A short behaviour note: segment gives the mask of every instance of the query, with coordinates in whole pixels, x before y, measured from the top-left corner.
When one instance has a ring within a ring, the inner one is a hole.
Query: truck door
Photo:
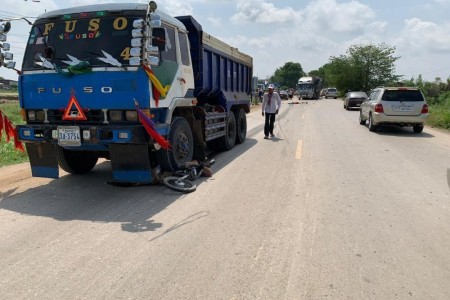
[[[152,66],[152,69],[155,75],[162,85],[163,87],[170,86],[166,97],[161,97],[159,102],[159,106],[168,107],[172,99],[182,97],[184,96],[182,89],[182,85],[180,85],[179,80],[176,79],[180,77],[180,65],[177,58],[177,47],[175,31],[173,27],[166,26],[160,30],[165,30],[165,48],[160,53],[160,63],[156,66]]]
[[[180,79],[179,79],[182,90],[183,95],[187,95],[186,94],[189,88],[193,88],[194,84],[193,74],[193,70],[191,62],[190,47],[187,33],[179,31],[178,33],[179,41],[179,45],[181,62],[182,66]]]

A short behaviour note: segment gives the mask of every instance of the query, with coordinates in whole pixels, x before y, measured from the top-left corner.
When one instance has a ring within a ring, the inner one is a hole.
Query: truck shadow
[[[111,167],[109,161],[99,163],[90,173],[81,176],[71,175],[66,175],[56,180],[52,180],[47,184],[32,188],[19,193],[17,186],[0,194],[0,209],[16,212],[22,215],[36,216],[50,218],[63,222],[75,220],[83,220],[98,223],[120,223],[121,230],[132,233],[152,231],[157,231],[164,227],[162,223],[155,222],[152,218],[176,201],[189,201],[195,192],[188,194],[179,193],[159,184],[142,186],[124,187],[113,186],[107,183],[111,178]],[[248,139],[242,144],[235,146],[232,150],[221,153],[212,154],[216,160],[216,164],[212,166],[213,174],[217,172],[256,144],[256,140]],[[161,232],[158,236],[162,235],[199,219],[207,217],[209,212],[201,211],[181,219],[173,226]],[[210,178],[202,177],[194,182],[199,186]]]

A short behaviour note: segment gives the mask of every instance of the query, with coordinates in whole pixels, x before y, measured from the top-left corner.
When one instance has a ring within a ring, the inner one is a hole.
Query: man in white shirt
[[[264,94],[262,102],[262,116],[265,116],[264,137],[267,140],[269,136],[274,137],[273,129],[274,129],[275,116],[277,115],[281,106],[281,99],[278,93],[274,91],[274,85],[270,84],[268,87],[268,92]]]

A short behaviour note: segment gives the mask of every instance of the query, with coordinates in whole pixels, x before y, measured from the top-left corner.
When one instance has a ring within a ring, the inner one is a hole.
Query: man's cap
[[[274,89],[274,85],[272,84],[271,83],[268,87],[268,89]]]

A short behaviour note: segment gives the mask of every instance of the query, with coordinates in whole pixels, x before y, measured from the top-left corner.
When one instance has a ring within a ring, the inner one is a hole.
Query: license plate
[[[413,107],[411,106],[393,106],[393,111],[402,112],[411,112],[413,109]]]
[[[80,131],[79,127],[75,126],[67,126],[65,127],[59,127],[57,128],[58,132],[58,144],[62,146],[80,146],[81,144]]]

